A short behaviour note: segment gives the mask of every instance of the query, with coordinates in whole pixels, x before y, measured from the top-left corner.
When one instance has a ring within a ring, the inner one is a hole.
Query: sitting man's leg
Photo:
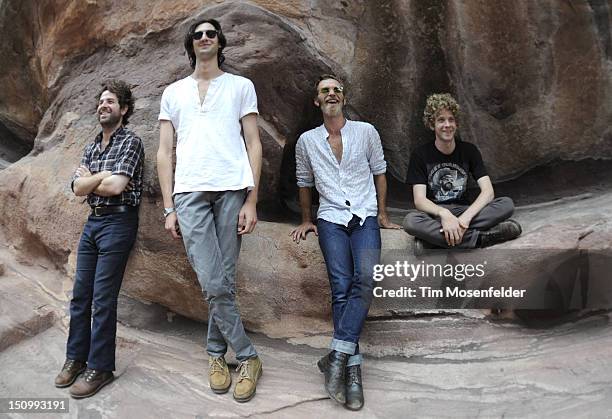
[[[350,357],[347,364],[346,379],[346,402],[345,407],[350,410],[359,410],[364,406],[364,400],[361,373],[362,356],[359,351],[359,340],[372,300],[373,278],[374,266],[380,263],[380,256],[381,242],[380,229],[376,217],[371,216],[366,218],[362,226],[357,223],[352,226],[350,237],[354,266],[353,282],[350,291],[348,301],[343,314],[339,321],[338,330],[343,331],[346,336],[342,339],[357,343],[355,354]]]
[[[521,233],[520,225],[515,221],[511,220],[505,221],[513,214],[514,208],[513,201],[507,197],[501,197],[495,199],[485,206],[473,219],[460,244],[454,247],[462,249],[491,246],[518,237]],[[403,225],[405,231],[416,238],[436,247],[445,249],[450,248],[441,232],[442,226],[439,218],[435,218],[424,212],[415,210],[406,215]],[[468,206],[455,205],[447,207],[455,216],[459,216]]]
[[[380,232],[376,217],[368,217],[361,226],[360,220],[356,215],[347,227],[319,220],[319,240],[326,263],[332,292],[332,306],[334,321],[334,336],[331,346],[332,351],[319,361],[319,367],[326,377],[326,389],[332,398],[338,402],[345,403],[345,407],[351,410],[360,410],[364,404],[361,377],[361,357],[358,344],[372,298],[373,279],[372,278],[373,266],[380,262],[380,249],[381,245]]]
[[[320,247],[325,261],[330,284],[332,301],[332,312],[334,327],[334,333],[331,345],[331,352],[318,362],[319,370],[325,374],[325,388],[330,397],[337,402],[342,404],[346,403],[346,396],[345,381],[347,364],[350,356],[355,354],[356,344],[342,339],[338,329],[347,304],[353,278],[353,262],[348,227],[319,219],[317,223]]]
[[[466,235],[472,230],[471,235],[477,235],[475,247],[486,247],[515,239],[521,235],[522,231],[521,226],[514,220],[508,219],[514,213],[514,204],[511,198],[507,197],[500,197],[493,200],[478,213],[471,222],[470,227]]]
[[[489,229],[497,225],[503,221],[511,217],[514,211],[514,204],[511,198],[507,197],[500,197],[494,199],[485,206],[472,220],[469,228],[481,231]]]

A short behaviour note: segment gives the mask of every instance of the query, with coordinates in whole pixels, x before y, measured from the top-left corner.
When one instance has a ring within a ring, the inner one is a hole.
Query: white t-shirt
[[[197,81],[190,76],[177,81],[166,87],[162,95],[159,120],[170,120],[177,134],[177,144],[176,151],[177,159],[173,194],[185,192],[237,190],[254,187],[254,181],[246,150],[244,139],[241,133],[241,118],[250,113],[258,113],[256,95],[253,83],[247,78],[228,73],[224,73],[211,81],[203,103],[200,100]]]

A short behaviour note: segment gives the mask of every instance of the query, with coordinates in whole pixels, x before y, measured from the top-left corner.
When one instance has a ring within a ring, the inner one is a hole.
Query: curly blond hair
[[[446,109],[452,113],[458,123],[460,112],[460,108],[454,97],[449,93],[435,93],[437,94],[432,94],[427,98],[423,116],[423,122],[427,128],[433,129],[435,125],[435,119],[437,115],[441,110]]]

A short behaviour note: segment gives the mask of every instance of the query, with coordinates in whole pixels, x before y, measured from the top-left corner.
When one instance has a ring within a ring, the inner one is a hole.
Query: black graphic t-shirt
[[[432,141],[419,147],[412,153],[408,169],[407,182],[412,185],[424,183],[427,187],[427,198],[437,204],[456,204],[469,205],[466,195],[469,174],[471,173],[475,181],[488,174],[483,163],[481,155],[477,147],[470,143],[455,139],[456,143],[455,150],[449,155],[441,153]]]

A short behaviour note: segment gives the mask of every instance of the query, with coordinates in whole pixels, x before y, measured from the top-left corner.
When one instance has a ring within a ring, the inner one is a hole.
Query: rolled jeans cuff
[[[351,355],[353,355],[355,352],[357,345],[356,343],[349,342],[336,339],[333,339],[330,348],[333,350]]]
[[[361,365],[363,361],[363,358],[361,354],[356,354],[358,355],[353,355],[349,357],[347,364],[347,368],[348,367],[356,365]]]

